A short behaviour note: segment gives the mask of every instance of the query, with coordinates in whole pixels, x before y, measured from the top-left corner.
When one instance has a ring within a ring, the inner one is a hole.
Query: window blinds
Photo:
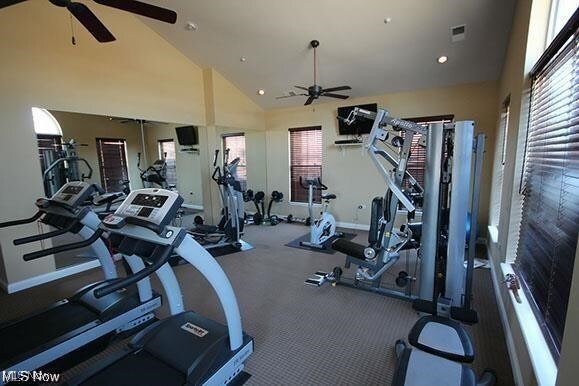
[[[421,134],[415,134],[413,137],[410,155],[408,159],[407,168],[408,173],[410,173],[423,188],[424,186],[424,178],[426,158],[426,147],[420,145]],[[454,119],[454,115],[443,115],[439,116],[433,116],[409,118],[403,118],[406,120],[425,126],[431,123],[435,123],[439,122],[448,123]],[[404,184],[405,189],[410,187],[409,182],[405,179]]]
[[[290,153],[290,184],[291,196],[290,200],[293,202],[308,202],[308,190],[304,189],[300,184],[299,179],[314,178],[322,178],[322,131],[320,126],[316,127],[307,127],[303,128],[289,129]],[[314,194],[314,203],[321,203],[321,191],[315,189]]]
[[[114,139],[96,138],[98,159],[99,159],[99,166],[101,177],[102,188],[107,192],[118,192],[123,190],[124,186],[124,182],[128,181],[128,176],[126,158],[126,141],[123,139]]]
[[[244,191],[246,189],[247,181],[246,153],[245,138],[244,134],[237,134],[233,135],[228,135],[223,137],[223,144],[224,150],[229,149],[229,161],[231,161],[238,157],[241,158],[237,168],[237,173],[243,189]]]
[[[578,36],[575,28],[575,33],[533,77],[529,124],[523,173],[523,196],[522,216],[515,264],[532,299],[546,338],[551,347],[556,359],[558,359],[563,335],[577,243],[579,216],[579,142],[578,59]]]

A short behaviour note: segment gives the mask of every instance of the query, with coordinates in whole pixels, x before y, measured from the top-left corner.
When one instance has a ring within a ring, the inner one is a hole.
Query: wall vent
[[[451,27],[451,42],[453,43],[465,40],[466,38],[466,26],[464,23],[463,25],[459,25],[457,26]]]

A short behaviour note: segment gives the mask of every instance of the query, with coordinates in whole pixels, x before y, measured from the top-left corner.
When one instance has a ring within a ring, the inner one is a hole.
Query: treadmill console
[[[53,204],[72,209],[82,205],[98,190],[95,185],[80,181],[71,181],[62,186],[50,199],[37,199],[37,206],[44,208]]]
[[[103,220],[103,224],[108,228],[119,229],[128,223],[148,228],[153,230],[157,233],[162,233],[167,225],[175,218],[177,212],[184,200],[178,193],[167,190],[152,188],[148,188],[131,191],[130,193],[113,215],[109,215]]]

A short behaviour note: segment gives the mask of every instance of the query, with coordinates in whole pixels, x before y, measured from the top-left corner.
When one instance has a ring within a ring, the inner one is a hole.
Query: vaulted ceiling
[[[328,87],[346,84],[352,87],[351,92],[345,92],[353,97],[366,96],[479,81],[497,79],[501,70],[512,20],[515,0],[207,0],[156,0],[156,4],[174,9],[178,14],[177,24],[169,25],[145,19],[143,21],[193,61],[203,67],[213,67],[263,108],[297,105],[303,104],[306,97],[296,97],[278,100],[274,97],[296,90],[293,85],[310,86],[313,82],[313,53],[308,43],[314,38],[320,41],[318,52],[319,84]],[[452,44],[450,28],[466,24],[466,39]],[[437,64],[437,58],[445,54],[449,60],[444,64]],[[196,29],[186,29],[187,22],[194,23]],[[265,96],[257,95],[257,89],[265,89]]]

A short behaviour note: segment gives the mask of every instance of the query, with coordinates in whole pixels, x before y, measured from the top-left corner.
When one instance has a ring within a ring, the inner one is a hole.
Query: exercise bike
[[[318,249],[324,249],[327,242],[336,237],[343,237],[343,233],[336,231],[336,221],[332,214],[327,211],[330,200],[337,198],[335,194],[321,194],[321,198],[324,202],[320,218],[315,219],[313,213],[313,202],[314,190],[324,191],[329,188],[321,182],[320,178],[308,179],[304,181],[301,176],[299,180],[301,186],[308,191],[308,208],[310,223],[310,240],[308,241],[300,242],[300,245]]]

